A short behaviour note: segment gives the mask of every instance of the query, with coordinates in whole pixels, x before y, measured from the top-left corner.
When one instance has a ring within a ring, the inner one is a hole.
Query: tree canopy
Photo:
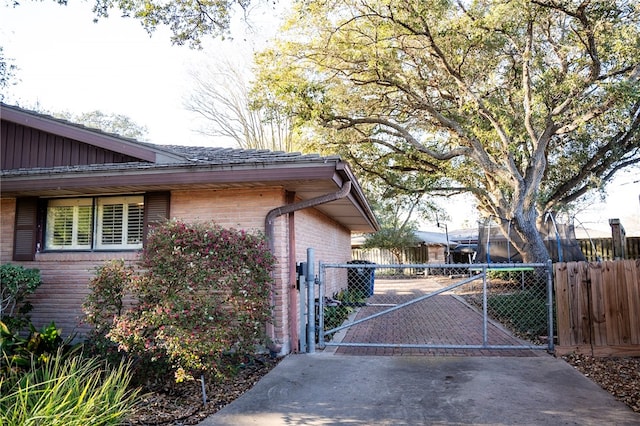
[[[114,9],[118,10],[123,16],[137,18],[146,30],[150,33],[156,30],[158,26],[165,25],[169,27],[172,33],[172,42],[181,45],[186,43],[198,48],[203,37],[208,36],[218,37],[228,34],[233,8],[238,7],[245,11],[249,5],[251,0],[173,0],[169,1],[155,0],[146,0],[142,2],[137,2],[125,0],[95,0],[94,11],[97,17],[108,17],[110,12]]]
[[[198,115],[207,124],[199,131],[206,135],[231,139],[237,147],[244,149],[267,149],[278,151],[292,152],[298,150],[299,146],[290,117],[260,107],[254,108],[251,101],[250,90],[251,85],[249,81],[250,67],[240,61],[233,61],[229,59],[221,59],[205,67],[192,71],[193,87],[191,94],[184,100],[186,109]]]
[[[142,140],[147,134],[148,130],[145,126],[137,124],[129,117],[123,114],[107,113],[97,110],[79,114],[74,114],[67,112],[54,112],[50,113],[52,116],[70,121],[74,123],[101,130],[102,131],[133,139]]]
[[[640,162],[640,5],[633,1],[517,0],[487,1],[407,0],[388,2],[361,0],[321,0],[300,2],[276,45],[260,55],[259,100],[270,107],[293,115],[306,129],[311,129],[322,147],[345,154],[365,172],[409,193],[440,193],[471,192],[483,217],[505,218],[523,242],[516,247],[526,261],[545,261],[549,256],[537,229],[547,212],[562,210],[592,189],[601,187],[620,169]]]
[[[17,66],[13,63],[13,59],[5,56],[4,50],[2,46],[0,46],[0,101],[4,100],[4,90],[10,86],[10,85],[15,84],[15,75],[17,70]]]
[[[425,219],[430,219],[432,214],[437,214],[437,207],[420,194],[408,194],[390,187],[385,187],[378,183],[369,182],[363,186],[381,227],[379,231],[365,237],[363,248],[376,248],[387,249],[396,259],[396,263],[402,263],[402,254],[405,249],[418,245],[419,241],[415,234],[418,229],[418,221],[414,218],[418,215]]]

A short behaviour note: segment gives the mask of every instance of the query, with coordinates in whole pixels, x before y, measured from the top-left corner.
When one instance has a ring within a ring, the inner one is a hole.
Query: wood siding
[[[0,136],[2,165],[2,170],[10,170],[22,168],[43,168],[61,166],[71,166],[112,163],[138,162],[139,159],[73,140],[3,120],[0,129]]]
[[[556,354],[561,355],[573,352],[599,356],[640,356],[640,260],[621,260],[594,263],[580,262],[554,264],[554,278],[556,299],[558,344],[556,348]]]

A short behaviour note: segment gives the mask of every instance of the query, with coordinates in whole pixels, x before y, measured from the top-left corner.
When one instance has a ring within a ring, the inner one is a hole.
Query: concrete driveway
[[[599,425],[640,425],[640,416],[563,361],[548,355],[531,357],[445,357],[405,356],[349,356],[326,353],[289,355],[252,389],[232,403],[199,424],[203,426],[226,425],[232,426],[255,425],[267,426],[286,425]]]

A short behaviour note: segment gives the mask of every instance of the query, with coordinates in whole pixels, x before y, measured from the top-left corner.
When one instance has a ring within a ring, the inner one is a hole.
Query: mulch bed
[[[279,359],[266,357],[257,359],[249,365],[245,365],[238,369],[236,374],[227,378],[214,380],[210,378],[205,378],[205,387],[207,398],[207,403],[203,404],[202,385],[200,379],[181,383],[167,383],[164,388],[145,394],[137,405],[134,411],[129,417],[125,425],[193,425],[197,424],[210,415],[215,413],[250,389],[265,375],[278,364]]]
[[[562,358],[587,377],[599,385],[604,389],[610,393],[617,399],[623,402],[627,405],[634,411],[640,413],[640,357],[608,358],[596,358],[591,356],[570,354],[562,357]]]

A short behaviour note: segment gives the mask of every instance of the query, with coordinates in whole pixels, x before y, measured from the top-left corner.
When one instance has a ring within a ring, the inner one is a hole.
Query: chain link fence
[[[321,346],[382,346],[424,348],[508,348],[553,349],[553,321],[550,264],[451,264],[379,265],[364,261],[355,261],[347,264],[320,264],[320,298],[318,313],[318,340]],[[346,274],[335,271],[346,270]]]

